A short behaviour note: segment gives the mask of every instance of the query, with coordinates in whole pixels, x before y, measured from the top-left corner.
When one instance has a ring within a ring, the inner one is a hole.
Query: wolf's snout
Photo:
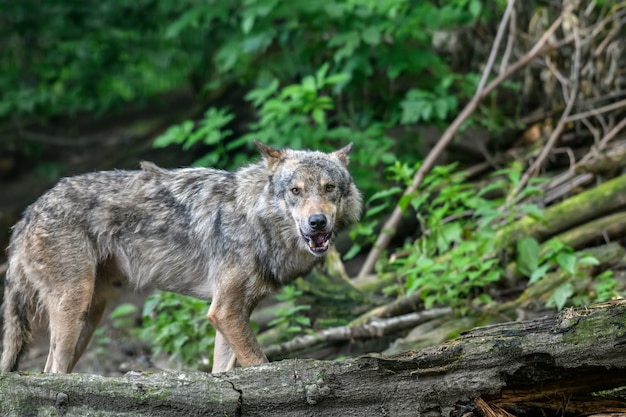
[[[308,220],[309,221],[309,225],[313,231],[324,231],[327,225],[327,219],[325,215],[321,214],[315,214],[310,216]]]
[[[307,243],[308,250],[313,254],[317,256],[323,255],[330,247],[330,240],[332,236],[332,232],[328,231],[327,228],[332,228],[332,224],[329,224],[329,220],[326,215],[319,213],[318,214],[314,214],[308,217],[306,225],[302,225],[300,231],[302,236]]]

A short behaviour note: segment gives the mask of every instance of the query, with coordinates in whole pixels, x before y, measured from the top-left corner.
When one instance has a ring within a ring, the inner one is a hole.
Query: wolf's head
[[[315,151],[300,151],[288,149],[280,150],[255,142],[266,161],[269,174],[269,190],[274,205],[278,210],[291,218],[299,236],[299,241],[312,255],[321,256],[327,252],[338,231],[359,219],[361,212],[361,196],[347,169],[352,144],[334,152],[326,153]]]

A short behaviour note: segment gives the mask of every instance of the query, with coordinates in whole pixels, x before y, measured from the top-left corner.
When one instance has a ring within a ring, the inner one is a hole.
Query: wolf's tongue
[[[318,234],[312,236],[313,241],[318,245],[323,245],[326,240],[326,234]]]

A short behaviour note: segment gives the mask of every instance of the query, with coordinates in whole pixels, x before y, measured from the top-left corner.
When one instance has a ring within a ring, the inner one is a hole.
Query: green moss
[[[563,342],[574,344],[596,344],[598,340],[606,338],[615,340],[626,335],[626,328],[623,324],[625,318],[624,308],[616,308],[611,310],[611,317],[599,314],[593,314],[595,310],[579,310],[561,313],[563,317],[560,323],[558,331],[564,332]]]

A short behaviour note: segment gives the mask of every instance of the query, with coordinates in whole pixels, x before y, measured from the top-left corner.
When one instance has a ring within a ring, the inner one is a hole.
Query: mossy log
[[[509,226],[499,230],[496,237],[502,246],[506,246],[525,236],[532,236],[541,241],[575,226],[597,218],[620,208],[626,206],[626,175],[621,175],[557,204],[546,209],[542,219],[536,219],[530,216],[526,216]]]
[[[529,321],[499,324],[474,329],[455,340],[435,347],[388,357],[367,356],[341,361],[289,360],[212,375],[198,372],[135,374],[109,378],[82,374],[62,375],[12,373],[0,375],[0,416],[69,416],[301,416],[358,416],[381,415],[406,416],[452,416],[505,415],[504,411],[515,414],[568,416],[581,414],[626,412],[623,388],[626,384],[626,356],[624,349],[626,338],[626,302],[614,302],[579,310],[566,310],[559,314]]]
[[[583,248],[595,240],[605,238],[611,240],[619,239],[626,234],[626,212],[620,211],[594,220],[564,232],[556,236],[558,240],[575,249]]]

